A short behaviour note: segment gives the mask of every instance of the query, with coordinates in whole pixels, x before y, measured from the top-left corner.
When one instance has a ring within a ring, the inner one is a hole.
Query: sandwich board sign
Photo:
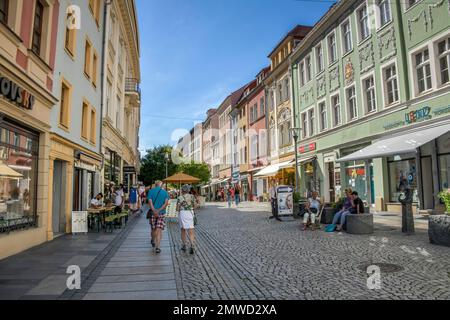
[[[73,211],[72,214],[72,234],[83,233],[88,233],[88,212],[86,211]]]

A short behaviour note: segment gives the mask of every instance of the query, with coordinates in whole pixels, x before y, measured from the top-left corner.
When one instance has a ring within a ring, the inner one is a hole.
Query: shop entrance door
[[[335,176],[334,163],[332,162],[330,163],[328,163],[329,187],[329,191],[330,201],[333,202],[335,201]]]
[[[423,201],[423,209],[434,209],[434,200],[433,196],[434,192],[433,184],[432,161],[432,157],[423,157],[421,160],[422,179]]]
[[[53,180],[53,190],[52,217],[52,228],[54,235],[62,234],[66,232],[66,196],[65,198],[66,190],[66,185],[67,185],[65,173],[66,164],[62,161],[54,161]]]

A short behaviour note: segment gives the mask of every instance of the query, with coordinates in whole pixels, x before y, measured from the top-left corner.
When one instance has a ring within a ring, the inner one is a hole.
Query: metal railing
[[[136,93],[139,95],[140,98],[141,94],[140,84],[136,79],[130,78],[126,78],[125,83],[125,92],[129,92]]]

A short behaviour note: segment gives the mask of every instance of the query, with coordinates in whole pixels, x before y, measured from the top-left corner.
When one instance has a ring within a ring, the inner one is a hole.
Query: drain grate
[[[358,269],[364,272],[367,272],[368,267],[374,265],[379,267],[382,274],[383,273],[394,273],[399,272],[404,270],[404,267],[395,264],[385,263],[367,262],[358,266]]]

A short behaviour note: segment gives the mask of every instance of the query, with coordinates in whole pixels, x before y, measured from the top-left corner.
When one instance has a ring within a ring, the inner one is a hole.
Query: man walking
[[[163,231],[165,227],[165,220],[166,208],[169,203],[169,196],[167,192],[162,189],[162,182],[158,180],[155,184],[155,188],[151,189],[148,195],[148,200],[151,212],[150,222],[152,239],[151,241],[152,247],[156,247],[155,253],[159,254],[161,252],[160,248],[160,244]]]
[[[272,211],[272,215],[270,218],[270,219],[274,219],[274,218],[279,221],[283,221],[279,218],[278,213],[277,193],[277,187],[275,181],[272,181],[270,190],[269,190],[271,206]]]

